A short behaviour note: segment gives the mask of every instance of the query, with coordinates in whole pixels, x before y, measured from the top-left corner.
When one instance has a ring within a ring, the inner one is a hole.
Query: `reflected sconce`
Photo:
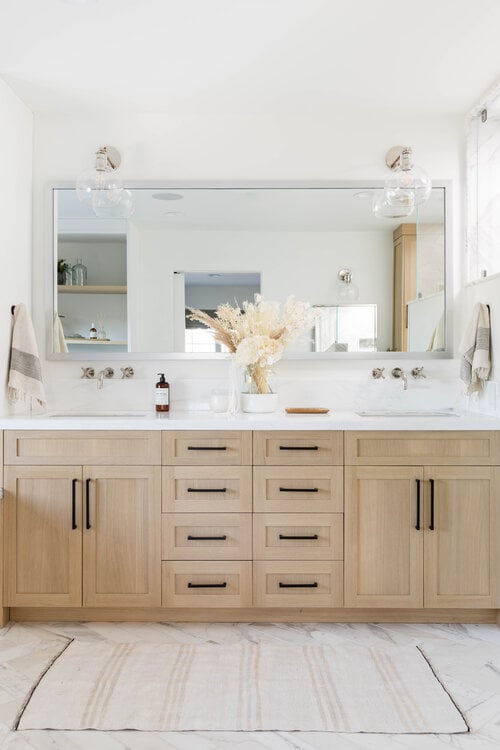
[[[359,289],[352,281],[352,273],[350,269],[345,268],[338,271],[337,278],[338,278],[337,287],[337,296],[339,301],[347,303],[356,301],[359,297]]]
[[[378,192],[374,197],[372,206],[374,214],[380,218],[404,218],[410,215],[416,207],[422,205],[429,199],[432,188],[432,182],[425,170],[413,163],[413,153],[411,147],[401,146],[394,146],[387,152],[385,161],[387,166],[393,173],[385,182],[383,190]]]
[[[81,173],[76,180],[76,191],[79,200],[91,206],[96,216],[115,218],[126,218],[133,213],[133,198],[131,192],[124,188],[121,180],[116,173],[121,163],[121,156],[117,149],[111,146],[103,146],[96,151],[94,166]]]

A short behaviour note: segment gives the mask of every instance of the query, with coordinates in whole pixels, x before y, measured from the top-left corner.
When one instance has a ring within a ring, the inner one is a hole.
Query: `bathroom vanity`
[[[3,516],[3,618],[18,620],[374,621],[495,622],[500,608],[500,545],[498,538],[500,499],[500,421],[474,417],[407,419],[403,428],[388,419],[288,417],[215,419],[186,418],[127,420],[116,430],[117,420],[3,420],[4,498],[0,505]]]

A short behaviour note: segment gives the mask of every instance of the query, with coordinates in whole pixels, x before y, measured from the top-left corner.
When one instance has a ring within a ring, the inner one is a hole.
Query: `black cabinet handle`
[[[279,487],[279,491],[282,492],[301,492],[312,493],[316,493],[320,490],[317,488],[293,488]]]
[[[421,496],[421,479],[416,479],[417,490],[416,513],[416,521],[415,530],[421,530],[420,519]]]
[[[226,588],[227,586],[227,582],[219,583],[208,583],[204,584],[200,583],[196,584],[197,583],[188,582],[188,588]]]
[[[225,493],[227,490],[227,488],[193,488],[189,487],[187,490],[188,493]]]
[[[279,449],[285,451],[302,451],[300,450],[309,451],[315,451],[319,450],[319,446],[281,446],[280,444]]]
[[[72,483],[72,530],[77,529],[76,516],[76,487],[78,480],[73,478]]]
[[[219,540],[224,541],[227,539],[227,535],[213,536],[202,536],[188,535],[186,540]]]
[[[91,479],[87,478],[85,483],[86,485],[86,528],[88,531],[91,527],[90,518],[90,485]]]
[[[291,535],[279,534],[279,539],[286,540],[315,540],[319,539],[318,534],[306,535]]]
[[[285,583],[279,582],[279,588],[315,588],[319,587],[317,582],[307,583]]]
[[[227,446],[188,446],[187,449],[189,451],[223,451],[227,450]]]
[[[434,479],[430,479],[430,519],[429,530],[435,530],[435,486]]]

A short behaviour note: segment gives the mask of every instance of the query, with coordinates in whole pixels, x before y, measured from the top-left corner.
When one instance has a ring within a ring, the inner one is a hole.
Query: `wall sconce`
[[[394,174],[385,181],[384,189],[374,196],[372,207],[375,215],[380,218],[404,218],[410,215],[416,206],[422,205],[429,199],[432,188],[432,182],[425,170],[413,163],[413,155],[411,147],[394,146],[387,152],[385,161],[387,166]]]
[[[76,190],[79,200],[91,206],[97,216],[112,216],[125,218],[133,213],[133,203],[132,194],[124,188],[121,179],[115,174],[121,163],[121,156],[117,149],[111,146],[103,146],[96,151],[94,166],[81,173],[76,180]]]
[[[337,296],[340,302],[355,302],[359,297],[359,289],[352,281],[352,273],[350,269],[345,268],[338,271],[337,278],[338,278],[337,287]]]

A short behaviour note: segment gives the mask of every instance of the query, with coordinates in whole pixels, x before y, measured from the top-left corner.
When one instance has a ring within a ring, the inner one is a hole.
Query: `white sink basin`
[[[369,410],[357,412],[355,413],[362,417],[459,417],[458,413],[452,410],[391,410],[389,409],[385,410]]]
[[[148,412],[140,411],[112,411],[78,412],[56,412],[45,415],[39,415],[43,418],[100,418],[143,418],[148,416]]]

